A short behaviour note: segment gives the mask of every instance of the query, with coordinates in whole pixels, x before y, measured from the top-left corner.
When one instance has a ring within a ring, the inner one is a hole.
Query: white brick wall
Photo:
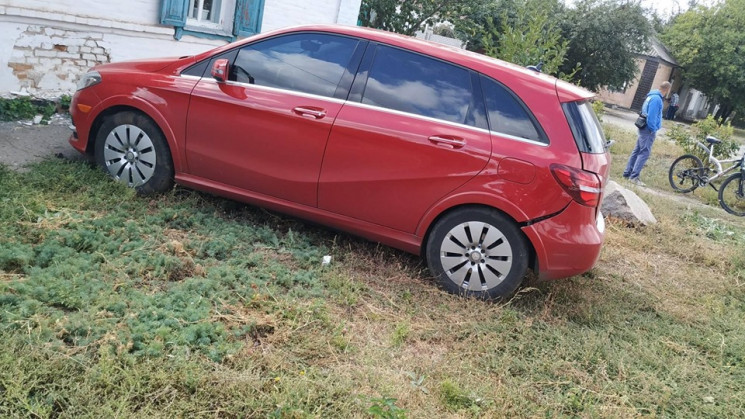
[[[97,63],[149,57],[188,55],[202,52],[226,42],[184,35],[179,42],[173,39],[174,28],[159,24],[161,0],[132,0],[122,1],[100,0],[0,0],[0,96],[12,91],[25,90],[32,94],[49,95],[73,92],[78,76]],[[302,24],[327,23],[356,24],[361,0],[265,0],[262,27],[263,32],[283,27]]]

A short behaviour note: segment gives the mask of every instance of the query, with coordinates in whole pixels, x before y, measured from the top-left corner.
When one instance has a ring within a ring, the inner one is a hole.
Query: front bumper
[[[90,87],[75,93],[70,104],[70,112],[73,125],[73,132],[68,141],[72,147],[84,154],[92,154],[92,149],[88,147],[90,130],[94,119],[93,112],[94,105],[98,104],[100,100]]]

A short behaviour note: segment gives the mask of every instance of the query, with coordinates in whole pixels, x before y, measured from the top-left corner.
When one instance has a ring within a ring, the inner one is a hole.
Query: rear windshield
[[[576,143],[580,151],[586,153],[605,153],[605,138],[600,123],[595,114],[589,101],[585,101],[571,102],[563,104],[564,111],[572,131]]]

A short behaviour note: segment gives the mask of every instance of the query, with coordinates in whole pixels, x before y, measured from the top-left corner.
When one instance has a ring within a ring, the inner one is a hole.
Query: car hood
[[[158,58],[124,61],[99,65],[93,68],[97,71],[112,71],[143,72],[156,72],[177,63],[180,63],[194,57],[169,57],[165,58]]]

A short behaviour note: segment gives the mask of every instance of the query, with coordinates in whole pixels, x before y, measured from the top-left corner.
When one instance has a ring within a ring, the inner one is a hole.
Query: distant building
[[[682,78],[680,66],[669,51],[658,40],[652,39],[649,51],[645,54],[638,55],[636,60],[638,69],[636,78],[621,90],[617,91],[602,89],[599,93],[599,99],[605,103],[639,112],[648,93],[664,81],[669,81],[672,85],[670,95],[674,92],[678,92],[680,99],[680,106],[676,116],[680,118],[692,120],[705,117],[709,109],[709,104],[705,95],[687,85]]]
[[[437,43],[454,47],[461,49],[466,49],[466,43],[459,39],[443,35],[437,34],[432,26],[426,26],[423,30],[415,32],[415,37]]]
[[[42,95],[74,92],[77,78],[89,68],[100,63],[150,57],[189,55],[202,52],[238,38],[283,27],[301,24],[324,23],[356,24],[362,0],[315,0],[311,2],[299,0],[132,0],[115,2],[95,0],[0,0],[0,80],[0,96],[13,91],[21,91]]]

